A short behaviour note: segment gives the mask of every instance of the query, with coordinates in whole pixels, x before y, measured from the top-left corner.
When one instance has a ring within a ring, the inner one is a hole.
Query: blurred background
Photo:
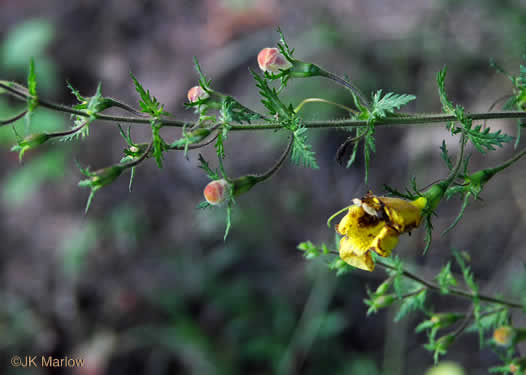
[[[334,160],[336,148],[349,135],[343,131],[310,131],[309,138],[317,155],[320,170],[299,169],[287,164],[275,177],[236,200],[230,237],[224,243],[225,210],[196,211],[208,179],[198,167],[197,152],[167,154],[162,171],[150,159],[137,170],[133,191],[129,194],[127,174],[98,192],[87,215],[82,214],[89,191],[76,186],[82,177],[74,161],[96,169],[119,161],[125,145],[114,124],[95,122],[86,141],[50,144],[27,153],[22,165],[10,148],[17,141],[11,128],[0,128],[0,374],[79,374],[424,374],[433,364],[432,354],[422,349],[426,334],[414,334],[414,326],[425,317],[416,313],[394,324],[395,307],[365,318],[366,285],[373,289],[386,277],[382,268],[372,273],[357,271],[338,278],[321,262],[306,261],[296,247],[300,241],[334,244],[334,233],[324,224],[330,215],[370,189],[380,194],[385,183],[403,190],[414,174],[420,187],[448,174],[438,149],[444,138],[452,155],[456,155],[458,142],[449,138],[443,126],[380,128],[377,133],[377,153],[372,162],[368,186],[363,183],[363,158],[350,169],[341,168]],[[247,68],[256,69],[257,51],[278,42],[277,25],[281,26],[298,59],[312,61],[341,76],[347,74],[365,93],[381,89],[418,96],[406,110],[424,112],[440,111],[434,74],[446,64],[448,68],[447,87],[450,98],[470,111],[485,111],[496,99],[511,92],[511,83],[488,65],[491,57],[516,74],[526,42],[526,3],[522,0],[415,1],[355,0],[314,1],[240,0],[173,1],[71,1],[0,0],[0,79],[25,82],[30,57],[35,58],[39,95],[68,105],[76,102],[65,85],[66,79],[85,96],[93,95],[100,80],[104,95],[138,105],[129,71],[179,119],[193,120],[194,114],[183,107],[188,88],[197,83],[191,57],[196,56],[215,89],[231,94],[250,107],[263,109]],[[434,242],[428,256],[422,256],[423,229],[402,238],[396,252],[423,277],[431,278],[451,257],[451,248],[467,251],[484,292],[519,298],[524,289],[524,238],[526,211],[524,166],[518,163],[487,185],[480,201],[473,203],[458,226],[445,237],[439,236],[459,212],[460,200],[443,203],[435,220]],[[229,134],[225,167],[231,176],[264,171],[276,160],[285,144],[284,134],[269,132]],[[475,333],[457,341],[446,357],[464,367],[465,374],[487,374],[487,368],[499,364],[496,354],[479,348]],[[285,93],[293,105],[311,95],[351,105],[346,91],[322,79],[294,80]],[[83,369],[15,368],[8,362],[13,355],[65,355],[86,360]],[[32,121],[32,131],[66,129],[72,123],[67,116],[39,109]],[[473,152],[471,168],[495,165],[513,155],[512,145],[486,155]],[[320,104],[310,104],[303,113],[306,119],[343,118],[346,114]],[[467,310],[464,300],[432,296],[436,312]],[[0,119],[20,111],[24,103],[0,95]],[[516,121],[492,121],[491,127],[516,136]],[[136,140],[149,140],[148,126],[136,126],[132,133]],[[177,129],[162,129],[166,141],[179,136]],[[201,152],[216,166],[213,148]],[[517,326],[526,325],[520,313],[512,318]],[[23,134],[25,125],[21,120],[15,127]]]

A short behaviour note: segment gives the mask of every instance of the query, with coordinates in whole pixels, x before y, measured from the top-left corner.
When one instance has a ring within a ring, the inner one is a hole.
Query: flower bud
[[[497,328],[496,328],[493,333],[493,338],[495,342],[497,345],[506,347],[511,345],[513,341],[515,335],[515,331],[513,327],[507,326],[501,326]]]
[[[125,168],[119,165],[115,165],[113,166],[107,167],[94,172],[90,175],[88,179],[82,180],[77,184],[81,187],[90,187],[94,192],[101,188],[111,183],[119,177]]]
[[[209,95],[201,86],[197,85],[189,89],[187,93],[187,97],[190,103],[197,102],[195,101],[207,99]]]
[[[223,179],[219,180],[215,180],[210,182],[205,188],[203,193],[206,200],[210,205],[219,205],[227,199],[229,195],[229,184],[226,180]]]
[[[375,292],[376,295],[383,295],[387,292],[391,285],[391,281],[392,280],[388,279],[378,286],[378,287]]]
[[[292,67],[292,64],[281,54],[277,48],[263,48],[259,53],[257,59],[260,69],[264,72],[268,71],[274,73],[279,73],[280,70],[286,70]]]
[[[463,315],[465,314],[455,313],[436,313],[438,314],[434,314],[430,319],[431,324],[432,323],[435,328],[442,329],[446,328],[452,325],[465,316]]]
[[[46,133],[38,133],[36,134],[32,134],[26,137],[22,140],[16,145],[11,148],[11,151],[19,151],[19,159],[22,160],[24,153],[28,150],[36,147],[48,141],[52,137]]]

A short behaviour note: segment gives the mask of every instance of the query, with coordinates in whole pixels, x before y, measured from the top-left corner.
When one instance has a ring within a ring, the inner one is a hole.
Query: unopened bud
[[[463,315],[465,314],[455,313],[437,313],[439,314],[434,314],[430,319],[434,326],[440,329],[443,329],[448,327],[452,325],[465,316]]]
[[[94,192],[101,188],[111,183],[120,176],[124,169],[125,168],[119,165],[115,165],[108,167],[104,168],[92,173],[88,179],[80,181],[78,185],[82,187],[90,187]]]
[[[263,48],[259,53],[257,59],[260,69],[264,72],[268,71],[274,73],[279,73],[280,70],[286,70],[292,67],[292,64],[281,54],[277,48]]]
[[[197,85],[189,89],[187,93],[187,97],[190,103],[197,102],[195,101],[207,99],[209,95],[201,86]]]
[[[226,180],[222,179],[220,180],[215,180],[210,182],[205,188],[203,193],[206,200],[210,205],[218,205],[224,202],[228,198],[229,192],[229,184]]]
[[[496,344],[500,346],[510,346],[512,343],[515,335],[515,331],[513,327],[507,326],[501,326],[497,328],[496,328],[493,333],[493,338]]]
[[[389,306],[396,301],[396,296],[393,294],[388,294],[386,295],[381,295],[374,299],[374,303],[375,307],[379,309],[384,308]]]
[[[26,137],[22,140],[16,145],[11,148],[11,151],[18,151],[20,160],[22,160],[24,153],[28,150],[36,147],[44,143],[52,137],[46,133],[38,133],[36,134],[32,134]]]
[[[383,295],[387,292],[391,285],[391,281],[392,280],[388,279],[378,286],[378,287],[375,292],[376,295]]]

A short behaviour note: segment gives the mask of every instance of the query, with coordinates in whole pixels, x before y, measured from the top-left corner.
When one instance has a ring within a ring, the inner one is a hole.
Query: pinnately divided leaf
[[[491,132],[489,127],[483,128],[482,125],[477,125],[477,126],[466,129],[466,134],[469,139],[477,149],[479,152],[484,153],[487,151],[495,150],[495,146],[500,147],[504,144],[512,141],[513,137],[501,132],[501,129],[495,132]]]
[[[300,166],[318,169],[319,167],[316,161],[315,154],[312,150],[312,146],[306,142],[306,137],[305,133],[307,129],[303,127],[301,127],[294,131],[294,138],[291,158],[293,162]]]
[[[150,94],[149,90],[145,90],[132,73],[130,75],[134,82],[137,93],[139,93],[141,99],[139,102],[142,111],[146,113],[150,114],[154,117],[160,117],[158,116],[169,114],[164,111],[163,107],[157,99]]]
[[[415,95],[403,94],[396,94],[392,92],[387,93],[382,98],[382,90],[378,90],[373,96],[372,109],[371,113],[375,119],[384,118],[388,115],[394,113],[397,109],[416,99]]]

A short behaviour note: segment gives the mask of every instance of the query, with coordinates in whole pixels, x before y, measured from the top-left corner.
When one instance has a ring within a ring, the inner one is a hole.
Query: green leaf
[[[399,321],[408,314],[415,311],[419,310],[423,310],[427,294],[427,289],[424,289],[415,295],[404,298],[396,315],[394,319],[395,323]]]
[[[208,202],[204,201],[200,202],[196,207],[196,209],[203,209],[211,207],[211,206]]]
[[[223,124],[238,123],[242,123],[246,122],[250,124],[253,120],[264,119],[263,117],[239,103],[236,99],[230,96],[225,96],[221,104],[220,113],[220,120]]]
[[[378,90],[373,96],[371,115],[376,119],[384,118],[393,113],[402,106],[403,106],[417,98],[414,95],[402,94],[396,94],[392,92],[387,93],[382,98],[382,90]]]
[[[228,235],[231,228],[231,221],[232,205],[232,201],[229,201],[226,208],[226,226],[224,236],[224,240],[225,242]]]
[[[66,81],[66,84],[68,88],[69,88],[72,93],[80,103],[87,101],[85,100],[87,99],[83,97],[78,90],[73,87],[70,83],[71,82]]]
[[[279,99],[278,92],[273,88],[269,87],[266,79],[250,69],[250,71],[256,82],[256,86],[259,90],[259,94],[261,95],[262,99],[261,101],[268,110],[271,115],[277,115],[280,121],[288,121],[290,126],[289,127],[293,125],[293,120],[295,116],[295,113],[292,107],[288,107]]]
[[[306,241],[299,244],[297,247],[298,250],[303,251],[303,254],[306,259],[312,259],[323,255],[327,255],[329,252],[327,245],[323,244],[319,248],[310,241]]]
[[[357,127],[355,131],[355,138],[357,138],[353,145],[353,149],[346,165],[346,168],[350,168],[353,164],[355,162],[359,144],[360,144],[359,138],[361,135],[360,131],[363,129],[361,127]]]
[[[374,138],[375,131],[374,124],[372,124],[368,127],[368,131],[364,139],[363,149],[364,148],[365,173],[365,182],[367,185],[371,154],[374,154],[376,150],[375,143],[375,136]]]
[[[414,200],[418,198],[418,196],[414,194],[413,194],[408,190],[406,188],[406,193],[403,193],[397,190],[397,189],[386,184],[382,185],[386,191],[391,195],[397,197],[398,197],[409,200]]]
[[[457,282],[453,275],[451,271],[451,262],[448,262],[446,266],[442,267],[441,271],[440,272],[436,277],[436,279],[440,287],[440,290],[442,294],[448,294],[449,292],[449,288],[457,285]]]
[[[162,152],[166,149],[166,144],[162,138],[160,134],[160,130],[162,126],[162,123],[155,119],[151,121],[152,131],[153,145],[153,149],[152,153],[155,160],[159,168],[164,167],[162,162],[164,157]]]
[[[449,334],[444,336],[443,336],[438,339],[431,342],[425,345],[424,344],[424,348],[430,351],[434,351],[434,360],[435,364],[438,363],[439,356],[447,354],[447,351],[449,347],[454,341],[456,337],[454,334]]]
[[[466,130],[466,134],[469,139],[479,152],[484,153],[487,151],[491,151],[495,150],[495,146],[499,147],[503,147],[503,144],[511,142],[514,138],[504,133],[501,134],[501,129],[495,132],[491,132],[491,129],[488,127],[483,128],[481,124],[474,127],[469,126]]]
[[[294,49],[290,49],[286,41],[283,33],[281,29],[278,26],[277,32],[278,32],[280,36],[280,40],[278,44],[278,47],[283,55],[290,60],[292,60],[292,56],[294,52]]]
[[[431,214],[426,214],[424,218],[424,225],[426,233],[424,241],[425,242],[425,246],[423,252],[424,256],[426,254],[430,247],[432,242],[432,233],[433,227],[431,219]]]
[[[164,111],[163,107],[157,99],[150,94],[149,90],[145,90],[132,73],[130,71],[130,75],[134,82],[137,93],[139,93],[141,99],[139,102],[142,112],[147,113],[157,118],[163,115],[168,115],[169,113]]]
[[[337,257],[327,265],[330,270],[335,270],[336,272],[336,276],[342,276],[348,273],[353,272],[353,267],[348,264],[344,261],[338,257]]]
[[[210,86],[211,80],[206,77],[202,71],[199,63],[197,58],[194,56],[193,60],[195,69],[199,75],[199,84],[203,90],[209,94],[210,94],[212,90]]]
[[[445,89],[445,79],[447,72],[447,68],[445,65],[442,70],[437,73],[436,81],[437,81],[439,92],[440,101],[441,101],[444,112],[452,114],[454,111],[454,107],[452,103],[448,100]]]
[[[460,210],[457,216],[453,222],[446,228],[442,234],[443,235],[444,235],[456,226],[460,220],[463,216],[466,209],[469,203],[469,198],[470,198],[472,194],[471,192],[467,192],[464,196],[463,202]]]
[[[36,87],[37,86],[34,61],[33,57],[30,61],[30,67],[28,77],[28,90],[30,95],[35,97],[37,96]]]
[[[444,161],[446,164],[449,170],[453,169],[453,165],[450,158],[448,154],[447,146],[446,145],[445,140],[443,140],[440,148],[441,152],[441,156]]]
[[[31,58],[29,67],[28,80],[27,78],[28,84],[28,90],[30,95],[27,100],[27,112],[25,117],[27,128],[29,128],[30,123],[33,112],[38,105],[38,99],[36,91],[36,84],[37,86],[36,78],[35,67],[33,58]]]
[[[467,285],[472,291],[475,295],[478,293],[478,286],[475,281],[473,273],[472,273],[470,268],[466,263],[463,256],[457,251],[453,250],[453,254],[462,271],[463,277]]]
[[[210,167],[208,163],[200,153],[198,159],[200,163],[199,167],[205,171],[208,176],[211,180],[219,180],[220,178],[219,174],[217,171],[213,171]]]
[[[318,169],[319,167],[316,161],[315,154],[312,150],[312,146],[306,143],[306,137],[305,133],[308,129],[304,127],[301,127],[294,131],[293,138],[294,136],[291,159],[294,163],[300,166],[309,168]]]

